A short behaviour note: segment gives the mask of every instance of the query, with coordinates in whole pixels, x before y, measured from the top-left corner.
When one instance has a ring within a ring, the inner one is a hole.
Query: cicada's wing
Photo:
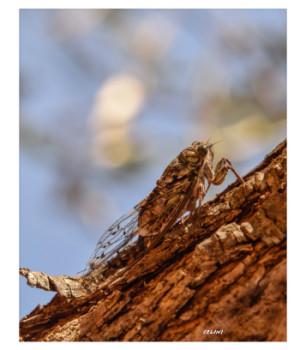
[[[137,205],[128,213],[123,216],[110,227],[104,233],[98,242],[95,250],[86,268],[82,273],[87,274],[123,251],[125,247],[136,241],[139,236],[152,239],[147,249],[153,246],[160,240],[167,230],[171,228],[184,213],[188,210],[195,207],[195,191],[197,184],[197,176],[189,174],[179,179],[175,178],[167,183],[158,182],[158,184],[148,196]]]
[[[157,186],[148,197],[136,206],[128,213],[123,216],[105,231],[98,242],[95,250],[86,268],[82,274],[87,274],[123,251],[125,247],[136,241],[139,235],[148,238],[154,237],[151,246],[160,240],[166,231],[171,228],[190,206],[190,202],[194,200],[193,193],[195,189],[196,179],[194,178],[186,184],[186,181],[177,182],[176,185],[166,187],[163,191],[157,190]]]
[[[138,206],[137,206],[119,219],[106,230],[103,234],[99,240],[93,253],[86,267],[82,272],[82,274],[87,274],[107,261],[112,258],[116,256],[127,246],[132,243],[137,239],[138,235],[137,227],[138,219]]]
[[[192,175],[184,177],[180,179],[176,178],[173,182],[169,182],[163,186],[157,186],[149,195],[145,200],[140,203],[138,226],[139,233],[141,236],[158,235],[172,227],[176,222],[180,218],[188,211],[193,212],[195,209],[198,196],[197,191],[198,180],[197,176]]]

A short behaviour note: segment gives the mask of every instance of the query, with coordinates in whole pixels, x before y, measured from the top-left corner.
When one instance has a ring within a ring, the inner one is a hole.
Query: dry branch
[[[141,260],[118,278],[114,279],[116,268],[113,263],[104,274],[98,270],[85,277],[53,276],[20,268],[20,273],[27,278],[29,285],[58,292],[49,304],[38,308],[20,321],[20,338],[24,341],[145,341],[243,341],[286,341],[286,140],[267,156],[263,162],[244,177],[245,184],[241,185],[236,182],[203,206],[200,214],[188,217],[183,224],[178,224],[166,234],[162,243],[143,256]]]

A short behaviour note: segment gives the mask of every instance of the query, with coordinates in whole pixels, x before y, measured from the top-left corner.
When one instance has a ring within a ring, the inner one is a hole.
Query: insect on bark
[[[156,186],[149,195],[138,204],[128,213],[123,216],[111,226],[104,233],[98,242],[95,250],[84,272],[86,275],[100,266],[104,266],[113,257],[123,252],[129,244],[138,238],[142,240],[149,239],[150,244],[147,249],[150,248],[160,240],[167,231],[173,227],[178,220],[183,221],[184,215],[188,212],[193,213],[200,208],[204,197],[208,190],[211,184],[216,185],[222,184],[229,170],[232,170],[240,182],[244,183],[243,179],[238,175],[231,162],[226,158],[221,159],[213,170],[214,151],[213,146],[210,142],[200,142],[196,141],[190,146],[184,149],[167,167],[160,178],[156,181]]]

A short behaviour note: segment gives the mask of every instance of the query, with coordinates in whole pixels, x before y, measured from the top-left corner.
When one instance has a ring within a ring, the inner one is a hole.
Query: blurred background
[[[103,231],[123,214],[127,212],[150,192],[166,166],[184,148],[196,140],[223,141],[216,145],[216,160],[223,156],[231,160],[240,174],[244,175],[262,160],[286,135],[286,10],[100,10],[20,10],[20,266],[54,275],[75,275],[84,268]],[[53,297],[52,293],[28,287],[24,278],[20,276],[20,317],[24,316],[40,303],[45,304]],[[210,188],[206,201],[236,179],[231,173],[222,186]]]

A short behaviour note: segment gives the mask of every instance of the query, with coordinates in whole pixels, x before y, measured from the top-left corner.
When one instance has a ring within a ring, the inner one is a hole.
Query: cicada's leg
[[[208,185],[205,191],[206,194],[207,192],[210,187],[210,186],[214,179],[215,175],[214,171],[212,169],[209,164],[206,164],[205,168],[204,169],[205,178],[207,179],[208,183]]]
[[[199,207],[201,206],[202,202],[203,199],[205,195],[207,190],[205,190],[205,188],[204,183],[200,182],[199,187],[199,194],[198,198],[199,200]]]
[[[223,183],[223,181],[224,181],[229,169],[233,172],[241,183],[244,183],[244,181],[239,175],[234,168],[231,162],[226,158],[222,158],[218,163],[215,169],[215,174],[213,179],[211,182],[215,185],[219,185]]]
[[[206,193],[208,189],[209,188],[205,189],[205,185],[204,178],[203,179],[202,178],[198,184],[197,189],[197,194],[196,194],[193,208],[191,207],[190,211],[193,212],[196,208],[196,201],[198,198],[199,202],[197,209],[198,214],[199,213],[201,209],[201,205]]]

